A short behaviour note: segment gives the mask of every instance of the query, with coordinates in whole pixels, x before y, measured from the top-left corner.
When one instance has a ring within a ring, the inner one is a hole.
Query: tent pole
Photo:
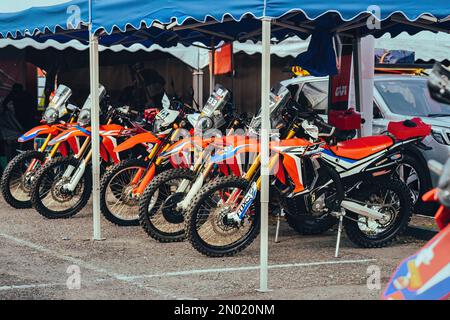
[[[210,90],[209,94],[210,94],[214,91],[215,81],[215,54],[214,37],[211,42],[211,55],[210,64],[211,62],[210,69]]]
[[[102,240],[101,234],[100,211],[99,205],[100,203],[100,160],[99,153],[100,155],[99,116],[99,68],[98,64],[99,60],[98,47],[98,37],[92,33],[92,29],[90,25],[89,29],[90,67],[90,80],[91,102],[92,102],[91,109],[91,131],[92,143],[91,141],[93,155],[92,160],[93,190],[93,240]]]
[[[374,38],[370,36],[364,38],[358,37],[353,41],[353,66],[354,74],[355,102],[357,111],[361,113],[365,122],[361,127],[360,136],[368,136],[372,135],[373,109],[373,91],[374,53]]]
[[[270,48],[271,26],[271,20],[268,18],[262,18],[262,55],[261,78],[261,153],[261,214],[260,237],[261,241],[260,246],[260,284],[259,291],[265,292],[269,291],[268,286],[268,213],[269,191],[269,143],[270,121],[270,103],[269,99],[270,91]]]

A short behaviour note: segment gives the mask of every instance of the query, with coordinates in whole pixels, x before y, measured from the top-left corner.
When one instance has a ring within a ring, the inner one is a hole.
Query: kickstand
[[[279,232],[281,221],[281,217],[284,216],[284,211],[282,208],[278,214],[277,213],[276,219],[277,221],[276,226],[275,239],[275,243],[278,243],[279,241]]]
[[[343,214],[340,214],[339,216],[339,220],[338,231],[336,244],[335,253],[335,258],[338,258],[339,254],[340,242],[343,226]]]
[[[277,215],[276,221],[277,219],[276,228],[275,239],[275,243],[278,243],[279,241],[278,236],[279,238],[279,231],[281,219],[280,215]]]

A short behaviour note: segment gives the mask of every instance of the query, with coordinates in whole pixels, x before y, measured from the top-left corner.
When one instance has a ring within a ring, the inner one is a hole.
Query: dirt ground
[[[271,292],[256,292],[259,285],[259,238],[248,248],[235,257],[227,258],[207,258],[191,248],[189,243],[160,244],[149,238],[140,227],[119,228],[102,219],[103,241],[92,241],[92,211],[90,206],[73,218],[65,220],[46,220],[32,210],[13,210],[0,199],[0,299],[224,299],[378,299],[390,275],[402,259],[418,250],[425,242],[405,237],[389,248],[377,249],[361,249],[356,247],[343,236],[339,258],[334,258],[335,232],[313,237],[299,236],[283,222],[279,243],[273,243],[275,228],[271,226],[269,255],[270,265],[269,275]],[[368,287],[367,283],[370,274],[376,278],[379,269],[381,287],[376,280]]]

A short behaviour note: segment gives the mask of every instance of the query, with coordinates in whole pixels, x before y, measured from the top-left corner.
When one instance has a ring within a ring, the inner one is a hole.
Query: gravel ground
[[[376,266],[380,272],[382,289],[400,261],[420,248],[425,242],[403,237],[391,247],[380,249],[362,249],[356,247],[343,236],[339,258],[334,258],[335,232],[330,232],[324,235],[303,237],[295,234],[284,222],[280,230],[280,243],[274,243],[273,238],[276,229],[271,225],[269,257],[271,267],[269,274],[271,291],[266,293],[256,292],[259,285],[259,240],[235,257],[227,258],[207,258],[192,249],[188,243],[160,244],[147,237],[140,227],[119,228],[102,219],[103,241],[92,241],[92,213],[90,205],[74,218],[63,220],[46,220],[32,210],[13,210],[0,199],[0,299],[230,299],[379,299],[381,289],[368,290],[368,266]],[[67,268],[74,265],[73,270],[80,271],[80,288],[68,289],[67,283],[71,278]]]

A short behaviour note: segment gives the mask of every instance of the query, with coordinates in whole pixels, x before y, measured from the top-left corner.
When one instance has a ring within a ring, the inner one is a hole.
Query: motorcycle
[[[177,168],[165,171],[155,177],[147,187],[139,202],[139,218],[141,225],[149,236],[161,242],[171,242],[184,240],[184,221],[183,214],[185,209],[204,183],[211,177],[230,174],[241,175],[242,169],[236,164],[224,164],[216,166],[206,161],[213,154],[215,149],[224,147],[229,137],[234,135],[240,129],[243,133],[247,126],[246,114],[234,117],[223,109],[228,100],[228,94],[225,88],[216,89],[216,95],[212,95],[203,109],[196,127],[196,134],[192,137],[181,140],[173,145],[158,158],[179,162],[177,157],[198,151],[190,168]],[[220,129],[225,124],[229,124],[224,128]],[[218,116],[213,118],[214,113]]]
[[[37,172],[31,188],[31,201],[35,209],[43,216],[51,219],[71,217],[79,212],[86,204],[90,197],[92,189],[92,179],[90,167],[90,162],[93,156],[91,146],[91,133],[89,128],[91,107],[91,97],[89,96],[81,109],[78,119],[78,124],[70,128],[51,140],[48,145],[54,145],[75,137],[84,140],[75,156],[55,158],[47,163]],[[113,151],[118,138],[124,139],[144,130],[139,125],[131,128],[127,126],[131,112],[128,107],[114,108],[109,106],[105,88],[100,85],[99,96],[102,110],[109,109],[104,113],[106,125],[100,125],[100,135],[102,139],[100,146],[100,155],[103,167],[120,161],[120,154]],[[126,125],[113,124],[113,120],[126,121]]]
[[[415,254],[409,257],[402,262],[392,276],[382,296],[383,299],[390,300],[426,300],[447,299],[450,295],[450,267],[448,255],[448,250],[450,246],[450,160],[444,165],[432,160],[428,164],[430,169],[440,176],[438,187],[430,191],[423,196],[424,202],[437,202],[441,204],[435,215],[435,220],[440,232],[434,237],[420,250]],[[440,63],[436,63],[431,73],[428,81],[428,85],[432,97],[436,100],[443,103],[450,104],[450,70],[443,67]]]
[[[133,149],[136,156],[124,160],[110,167],[102,177],[100,185],[100,208],[103,215],[108,221],[120,226],[134,226],[139,225],[138,214],[138,204],[140,196],[156,174],[170,167],[168,163],[163,163],[162,159],[158,159],[159,154],[167,149],[184,133],[195,125],[199,115],[193,109],[179,101],[171,101],[171,108],[164,108],[156,114],[153,121],[154,133],[147,131],[131,137],[116,147],[114,152],[125,152]]]
[[[390,300],[428,300],[447,299],[450,295],[450,267],[448,255],[448,249],[450,246],[450,160],[446,163],[445,167],[435,161],[430,161],[429,165],[431,169],[441,176],[438,187],[430,191],[423,196],[424,202],[439,202],[441,205],[437,211],[435,216],[435,220],[440,232],[415,254],[404,260],[398,267],[391,278],[382,296],[383,299]]]
[[[11,160],[6,167],[2,175],[0,187],[3,197],[8,204],[14,208],[19,209],[31,208],[30,192],[32,181],[34,178],[36,171],[57,155],[67,156],[71,151],[76,152],[78,147],[76,140],[70,139],[63,143],[59,143],[52,146],[47,153],[50,140],[65,130],[74,122],[77,117],[80,110],[76,106],[67,103],[72,93],[70,88],[60,84],[43,115],[40,125],[31,129],[20,137],[19,136],[18,142],[22,143],[33,140],[41,136],[46,136],[42,145],[36,150],[30,150],[20,153]]]
[[[321,219],[339,218],[339,229],[336,250],[337,255],[344,216],[347,236],[357,245],[365,247],[380,247],[385,246],[395,239],[405,228],[411,216],[411,200],[407,187],[400,181],[392,176],[391,172],[401,158],[402,147],[410,143],[418,143],[424,136],[397,142],[393,136],[379,136],[362,138],[332,145],[334,129],[313,112],[303,110],[291,99],[289,90],[284,87],[276,87],[272,93],[275,101],[286,101],[271,114],[272,128],[280,128],[279,122],[288,130],[284,140],[270,142],[270,148],[273,154],[270,159],[270,169],[274,174],[272,178],[272,198],[270,203],[281,208],[286,214],[291,226],[300,228],[298,217],[319,215]],[[258,196],[260,184],[260,159],[258,156],[243,178],[232,176],[215,179],[208,183],[199,191],[186,212],[185,230],[188,238],[194,248],[205,255],[218,257],[233,255],[247,247],[255,238],[259,230]],[[248,148],[258,142],[239,144],[224,149],[209,160],[213,162],[223,161],[239,154],[248,152]],[[350,160],[349,154],[355,154],[359,159]],[[374,229],[380,231],[376,233],[369,232]]]

